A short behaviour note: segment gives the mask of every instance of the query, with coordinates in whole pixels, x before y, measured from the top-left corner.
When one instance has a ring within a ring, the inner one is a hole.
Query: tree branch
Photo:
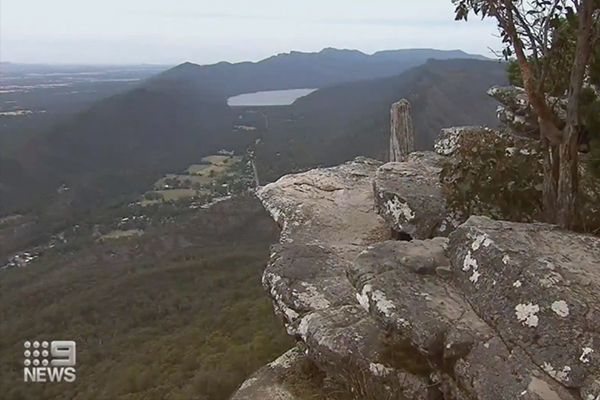
[[[516,17],[520,24],[520,26],[523,30],[525,34],[530,40],[530,46],[532,50],[532,54],[535,62],[535,66],[537,70],[539,76],[541,71],[539,70],[540,66],[539,59],[539,47],[541,47],[539,41],[535,36],[532,31],[528,23],[523,16],[514,3],[508,2],[511,7],[510,13]]]
[[[579,115],[580,98],[587,64],[591,51],[591,45],[593,21],[592,17],[594,8],[594,0],[582,0],[578,10],[579,24],[578,34],[576,48],[576,56],[571,71],[569,86],[567,116],[567,125],[577,126],[579,122]]]
[[[548,48],[548,34],[550,30],[550,26],[551,16],[552,16],[561,0],[554,0],[554,2],[549,13],[547,15],[543,25],[543,43],[544,55],[547,55],[545,54]]]
[[[554,123],[553,115],[546,102],[543,90],[538,90],[535,84],[535,80],[521,42],[515,27],[512,9],[512,0],[504,0],[504,4],[506,9],[506,21],[501,17],[497,9],[495,10],[498,15],[497,18],[500,23],[504,22],[504,28],[508,34],[512,42],[522,75],[524,87],[531,104],[537,114],[541,134],[545,136],[553,145],[557,145],[561,142],[562,134]]]

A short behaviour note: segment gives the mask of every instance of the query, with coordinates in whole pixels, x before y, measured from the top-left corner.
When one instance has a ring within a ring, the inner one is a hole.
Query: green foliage
[[[61,254],[48,254],[27,267],[0,271],[0,384],[3,400],[135,399],[225,400],[251,373],[277,357],[293,345],[273,312],[271,301],[264,293],[260,278],[268,257],[269,245],[276,240],[276,226],[257,204],[240,201],[218,205],[212,210],[174,218],[173,223],[148,228],[143,236],[120,239],[104,243],[80,242],[81,248],[71,247]],[[22,382],[23,340],[73,339],[77,341],[77,381],[72,384],[28,384]]]
[[[550,59],[546,68],[548,69],[545,90],[550,96],[561,96],[565,94],[568,88],[571,68],[575,55],[575,47],[577,27],[577,18],[575,14],[559,19],[553,33],[553,55]],[[584,88],[581,100],[581,122],[585,127],[589,139],[590,157],[588,157],[588,168],[591,173],[600,178],[600,100],[594,90],[590,88]],[[600,88],[600,41],[596,41],[592,51],[587,71],[588,83]],[[508,62],[506,69],[510,83],[517,86],[523,87],[523,80],[521,76],[521,70],[517,61],[513,59]],[[537,62],[530,56],[528,62],[534,66],[533,71],[538,79],[542,64],[547,60],[542,56]]]
[[[498,134],[493,131],[481,131],[481,135],[459,136],[457,153],[443,165],[441,176],[443,192],[450,210],[465,220],[471,215],[484,215],[495,219],[522,222],[543,221],[542,187],[543,183],[542,153],[537,141],[518,138],[508,134]],[[585,162],[580,165],[581,180],[578,212],[575,218],[575,230],[595,233],[600,232],[600,178],[590,173]]]
[[[540,218],[542,214],[542,186],[543,178],[541,167],[531,168],[538,164],[538,155],[531,155],[532,151],[539,152],[534,142],[517,140],[510,135],[498,135],[492,131],[482,131],[480,135],[460,135],[456,157],[445,163],[442,170],[441,178],[443,185],[443,191],[450,209],[465,218],[471,215],[485,215],[492,218],[520,222],[529,222]],[[525,142],[532,146],[524,146]]]
[[[520,87],[523,87],[523,82],[520,68],[518,63],[516,59],[512,59],[508,61],[506,68],[508,76],[509,82],[512,85]]]

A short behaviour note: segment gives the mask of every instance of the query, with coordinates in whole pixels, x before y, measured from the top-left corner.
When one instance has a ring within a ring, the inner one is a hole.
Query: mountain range
[[[185,63],[150,78],[130,90],[99,101],[36,136],[9,158],[1,159],[0,190],[0,215],[33,207],[45,209],[59,186],[64,184],[72,189],[69,215],[77,215],[73,208],[85,213],[111,199],[146,190],[162,174],[182,169],[204,156],[224,148],[241,153],[260,138],[262,145],[256,150],[266,180],[298,168],[338,162],[358,154],[381,156],[386,144],[391,103],[405,97],[413,102],[418,147],[427,148],[440,127],[468,123],[495,123],[493,101],[486,97],[485,88],[506,82],[503,64],[458,51],[429,50],[425,49],[386,51],[368,55],[355,50],[325,49],[318,53],[292,52],[271,57],[256,63],[221,63],[205,66]],[[234,130],[240,109],[227,106],[227,98],[236,94],[257,91],[294,88],[313,88],[320,89],[289,107],[273,107],[260,111],[269,115],[270,128],[249,132]]]
[[[190,63],[185,63],[155,76],[155,80],[183,78],[188,79],[193,75],[197,81],[228,97],[239,94],[270,90],[309,88],[320,88],[342,83],[390,76],[398,74],[405,70],[422,64],[429,59],[439,60],[460,58],[479,59],[487,59],[483,56],[466,53],[460,50],[410,49],[382,51],[369,55],[356,50],[342,50],[327,48],[317,53],[306,53],[294,51],[273,56],[258,62],[243,62],[234,64],[226,62],[203,66]]]

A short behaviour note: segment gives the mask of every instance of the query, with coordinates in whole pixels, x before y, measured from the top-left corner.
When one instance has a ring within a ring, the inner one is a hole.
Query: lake
[[[307,95],[317,90],[318,89],[290,89],[288,90],[284,90],[264,91],[252,93],[247,93],[234,96],[229,98],[227,103],[231,106],[276,106],[289,105],[299,98]]]

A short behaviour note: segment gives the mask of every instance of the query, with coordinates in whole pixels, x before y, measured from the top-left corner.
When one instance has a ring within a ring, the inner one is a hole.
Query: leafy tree
[[[531,1],[515,0],[451,0],[456,6],[456,20],[466,20],[471,12],[484,18],[494,18],[497,22],[504,46],[502,53],[506,60],[515,55],[519,70],[513,65],[509,73],[513,79],[520,79],[530,102],[538,117],[541,143],[544,153],[544,171],[543,200],[546,219],[550,222],[555,222],[564,228],[573,228],[578,192],[579,175],[578,162],[578,134],[582,116],[584,85],[587,68],[593,60],[592,56],[595,40],[598,36],[598,21],[597,12],[600,8],[599,2],[595,0],[535,0]],[[547,100],[547,95],[562,95],[566,92],[567,109],[566,122],[563,127],[557,123],[552,107]]]

